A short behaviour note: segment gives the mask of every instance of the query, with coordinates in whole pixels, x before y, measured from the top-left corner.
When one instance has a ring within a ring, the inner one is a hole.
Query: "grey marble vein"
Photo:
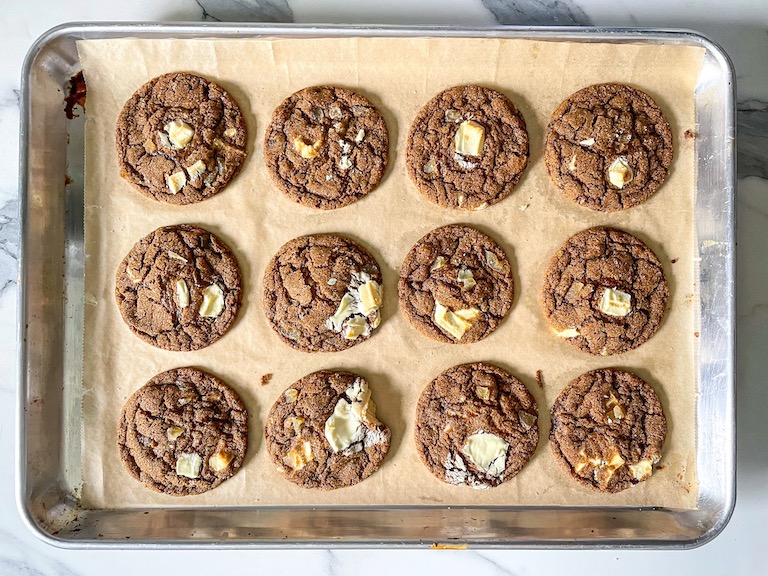
[[[14,198],[0,207],[0,294],[17,281],[18,271],[19,244],[18,240],[19,228],[18,211],[19,207],[18,200]]]
[[[493,14],[499,24],[512,25],[591,25],[592,21],[578,5],[567,0],[481,0],[483,5]]]
[[[231,22],[293,22],[293,11],[286,0],[195,0],[202,10],[204,20],[209,20]]]
[[[737,145],[738,150],[737,167],[739,177],[756,176],[762,178],[768,178],[768,103],[760,101],[748,101],[739,104],[737,114],[737,132],[738,136]]]

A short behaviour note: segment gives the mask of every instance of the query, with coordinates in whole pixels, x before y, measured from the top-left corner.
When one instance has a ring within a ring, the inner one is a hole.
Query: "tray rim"
[[[736,348],[735,279],[736,174],[735,151],[736,128],[735,115],[736,78],[733,63],[722,47],[702,33],[686,28],[543,26],[444,26],[363,24],[229,23],[196,23],[118,22],[65,22],[43,33],[31,46],[24,60],[21,73],[19,173],[19,242],[17,319],[17,378],[18,382],[15,457],[16,506],[23,522],[41,541],[56,547],[74,549],[204,549],[212,547],[230,549],[282,548],[286,546],[308,548],[378,548],[387,547],[412,548],[428,546],[433,540],[348,540],[341,542],[332,539],[287,541],[275,539],[227,542],[213,539],[205,541],[169,540],[122,541],[118,540],[76,540],[59,537],[49,532],[33,516],[25,490],[27,473],[24,460],[27,451],[28,365],[27,320],[27,237],[29,212],[27,193],[29,182],[30,78],[36,59],[47,46],[59,38],[70,36],[76,39],[100,38],[99,33],[110,37],[137,36],[204,38],[227,33],[241,33],[241,40],[251,37],[332,36],[395,36],[515,38],[538,40],[600,42],[666,40],[693,43],[704,48],[713,56],[728,78],[729,88],[724,89],[726,116],[725,127],[726,137],[731,143],[727,156],[728,166],[725,171],[727,210],[726,240],[731,248],[725,257],[725,274],[731,296],[726,307],[731,331],[725,334],[727,389],[721,392],[728,412],[732,415],[725,428],[727,445],[726,454],[725,500],[721,512],[714,522],[696,537],[679,540],[629,540],[619,538],[587,540],[447,540],[447,546],[466,545],[474,549],[511,548],[644,548],[648,549],[681,548],[690,549],[706,544],[721,533],[732,517],[736,496],[736,479],[735,352]],[[387,506],[380,509],[486,510],[486,506]],[[524,506],[504,506],[493,508],[521,510],[584,509],[580,507]],[[626,510],[622,507],[586,507],[591,511]],[[209,507],[186,507],[178,510],[191,511]],[[246,508],[279,509],[285,507],[267,506]],[[347,511],[371,508],[345,507]],[[334,510],[338,507],[322,507],[322,510]],[[637,510],[660,510],[651,507]]]

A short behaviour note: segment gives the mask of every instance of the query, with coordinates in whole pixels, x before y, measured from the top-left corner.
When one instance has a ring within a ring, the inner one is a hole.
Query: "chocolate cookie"
[[[485,488],[496,486],[516,475],[530,459],[536,448],[539,437],[537,421],[538,411],[535,399],[521,382],[500,368],[486,363],[474,363],[456,366],[442,373],[425,388],[420,397],[417,408],[415,436],[417,447],[423,462],[437,478],[451,484]]]
[[[123,319],[133,332],[147,343],[166,350],[177,351],[197,350],[215,342],[229,329],[236,316],[242,295],[239,267],[235,258],[228,248],[218,237],[201,228],[185,224],[159,228],[139,241],[123,260],[117,270],[115,296]]]
[[[666,435],[666,422],[660,401],[651,387],[635,374],[613,369],[603,369],[589,372],[576,378],[559,394],[551,410],[550,446],[557,460],[568,473],[581,484],[601,492],[618,492],[650,477],[653,471],[653,466],[659,462]]]
[[[378,264],[369,252],[350,239],[336,235],[325,234],[299,237],[283,245],[267,266],[264,277],[263,310],[273,329],[285,343],[296,349],[308,352],[330,352],[341,351],[369,338],[373,330],[379,326],[382,301],[382,278]]]
[[[188,204],[201,201],[221,191],[239,171],[245,159],[247,136],[245,120],[237,103],[223,88],[205,78],[185,73],[171,73],[152,79],[133,94],[124,106],[117,122],[116,147],[122,176],[147,197],[173,204]]]
[[[290,96],[275,110],[265,135],[264,156],[269,173],[278,188],[293,200],[305,206],[327,210],[343,207],[362,198],[378,185],[387,166],[388,144],[388,132],[381,114],[366,98],[352,91],[332,86],[317,86],[303,89]]]
[[[505,198],[517,183],[527,163],[529,152],[528,135],[523,117],[508,98],[499,92],[479,86],[468,85],[450,88],[438,94],[421,109],[412,123],[407,140],[406,161],[409,175],[425,198],[443,207],[476,210],[482,209]]]
[[[593,210],[604,211],[619,211],[639,204],[654,194],[664,181],[673,157],[672,134],[668,123],[660,109],[648,95],[632,87],[620,84],[599,84],[582,89],[565,100],[553,114],[548,127],[545,161],[551,179],[568,199]]]
[[[390,441],[390,430],[375,418],[376,409],[366,379],[349,372],[318,371],[302,378],[282,393],[269,412],[265,427],[265,438],[270,457],[279,470],[288,480],[303,487],[328,490],[350,486],[359,483],[377,470],[389,449]]]
[[[248,424],[246,408],[233,390],[217,378],[203,371],[188,367],[170,370],[157,375],[133,394],[124,406],[118,429],[118,451],[121,459],[130,474],[150,489],[175,496],[199,494],[214,488],[235,474],[242,464],[247,450]]]
[[[543,289],[543,301],[544,311],[555,333],[577,348],[595,355],[608,355],[622,353],[640,346],[657,331],[665,311],[668,297],[668,290],[661,263],[651,249],[633,235],[612,228],[596,227],[574,234],[552,258],[547,269]]]
[[[513,302],[514,294],[511,267],[504,252],[494,240],[473,228],[462,225],[450,225],[433,230],[418,241],[407,255],[401,269],[398,286],[399,300],[407,318],[419,332],[437,341],[451,343],[469,343],[478,341],[489,335],[507,314]]]

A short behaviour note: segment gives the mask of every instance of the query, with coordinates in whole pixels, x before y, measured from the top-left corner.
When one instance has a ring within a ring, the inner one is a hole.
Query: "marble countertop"
[[[91,2],[84,0],[30,0],[5,4],[0,12],[0,30],[4,39],[0,59],[0,211],[0,355],[0,574],[63,575],[225,573],[244,573],[257,567],[260,573],[302,575],[384,574],[405,573],[545,574],[568,571],[615,572],[645,576],[658,570],[676,574],[744,574],[763,566],[761,549],[765,544],[764,520],[768,515],[768,450],[764,447],[768,432],[768,388],[765,384],[768,359],[768,167],[768,3],[761,0],[682,0],[678,2],[655,0],[423,0],[357,0],[148,0]],[[20,521],[14,499],[14,445],[16,377],[16,314],[18,243],[18,132],[20,71],[23,58],[31,43],[48,29],[65,21],[199,21],[203,20],[319,23],[599,25],[674,27],[698,29],[722,45],[734,61],[738,82],[738,244],[737,333],[738,495],[734,516],[722,534],[706,546],[686,552],[600,550],[582,551],[473,551],[455,552],[402,550],[384,551],[318,550],[294,551],[72,551],[53,548],[37,540]]]

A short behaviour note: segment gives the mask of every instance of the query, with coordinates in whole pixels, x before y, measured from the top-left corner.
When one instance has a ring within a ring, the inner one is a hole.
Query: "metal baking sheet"
[[[19,303],[20,374],[17,467],[18,508],[32,530],[49,543],[67,547],[206,547],[343,546],[347,547],[461,545],[473,547],[693,547],[718,535],[729,519],[735,500],[734,336],[734,78],[731,63],[719,47],[694,32],[675,30],[499,27],[474,29],[445,28],[242,25],[70,24],[49,31],[32,46],[23,69],[20,174],[22,229],[21,287]],[[118,38],[250,38],[341,37],[351,36],[426,37],[495,37],[577,42],[624,42],[704,47],[706,53],[695,96],[698,131],[696,142],[696,228],[700,260],[698,269],[700,337],[697,408],[697,458],[699,493],[697,509],[594,507],[590,508],[536,507],[263,507],[105,510],[86,510],[79,505],[81,399],[85,386],[82,375],[83,304],[83,117],[68,121],[62,110],[66,83],[80,69],[75,42],[81,39]]]

